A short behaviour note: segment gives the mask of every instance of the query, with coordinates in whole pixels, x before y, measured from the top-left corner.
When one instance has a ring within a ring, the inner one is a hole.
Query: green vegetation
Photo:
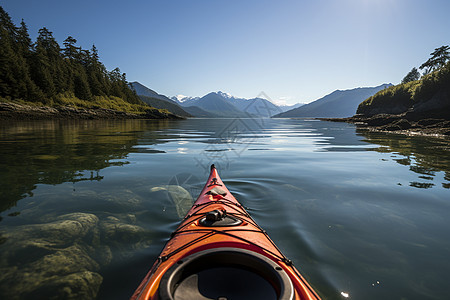
[[[406,83],[420,79],[420,75],[421,76],[417,69],[417,68],[414,67],[407,75],[403,78],[402,83]]]
[[[109,72],[100,60],[95,45],[89,51],[76,46],[77,40],[70,36],[63,42],[64,48],[60,47],[50,31],[45,27],[39,30],[39,34],[34,44],[29,36],[26,24],[22,21],[19,27],[15,26],[7,12],[0,6],[0,102],[15,102],[38,105],[55,106],[63,106],[67,105],[86,108],[106,108],[130,112],[143,112],[149,109],[129,87],[127,82],[125,73],[121,73],[119,67]]]
[[[407,77],[412,78],[417,76],[414,71],[415,68],[405,78],[401,84],[387,88],[370,97],[361,103],[358,108],[357,113],[365,115],[373,115],[382,113],[391,114],[400,114],[414,108],[419,104],[423,104],[433,99],[434,102],[439,102],[439,104],[429,105],[429,109],[448,109],[450,106],[450,57],[448,53],[449,46],[443,46],[431,53],[432,57],[422,66],[426,65],[427,70],[435,70],[428,74],[424,75],[419,79],[410,81]]]
[[[441,46],[443,47],[436,48],[435,51],[430,54],[432,57],[425,62],[425,63],[420,66],[420,69],[424,69],[425,74],[428,74],[433,71],[438,70],[444,67],[447,61],[450,60],[450,51],[449,53],[450,47],[448,46]]]

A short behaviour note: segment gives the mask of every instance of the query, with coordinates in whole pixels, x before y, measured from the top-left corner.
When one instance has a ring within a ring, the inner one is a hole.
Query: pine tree
[[[33,44],[28,32],[28,29],[23,19],[22,18],[21,25],[17,31],[17,37],[18,51],[21,57],[24,70],[23,69],[22,79],[26,87],[26,93],[24,93],[24,99],[28,99],[30,101],[38,101],[44,97],[43,93],[31,79],[30,71],[30,67],[33,54]]]
[[[8,13],[0,6],[0,28],[5,31],[4,36],[3,34],[2,38],[8,36],[11,40],[11,42],[15,42],[15,40],[17,29],[13,22],[12,21]]]
[[[32,61],[31,68],[31,75],[32,79],[43,92],[47,100],[54,98],[57,93],[57,89],[53,80],[53,78],[55,67],[55,62],[56,58],[59,54],[59,47],[53,37],[51,32],[45,27],[39,30],[39,35],[35,44],[35,50]]]
[[[63,42],[65,48],[62,49],[54,38],[52,32],[45,28],[40,29],[35,44],[30,38],[26,24],[22,19],[20,27],[16,27],[6,11],[0,5],[0,96],[12,99],[23,99],[29,101],[39,101],[48,104],[52,104],[57,95],[63,93],[70,93],[81,99],[90,101],[96,96],[115,96],[131,103],[142,104],[139,98],[128,86],[125,73],[121,73],[118,67],[109,73],[99,59],[98,51],[94,44],[90,51],[76,46],[77,40],[70,36]]]
[[[81,49],[75,46],[75,45],[77,41],[76,39],[70,36],[63,41],[63,43],[65,47],[63,50],[64,56],[70,59],[73,59],[77,57],[80,50]]]
[[[23,57],[28,58],[31,56],[33,49],[33,44],[29,35],[27,26],[26,25],[23,19],[22,18],[21,25],[17,30],[17,35],[18,49],[21,53]]]
[[[74,87],[74,93],[77,98],[84,100],[92,100],[92,95],[89,86],[87,78],[84,70],[82,68],[81,70],[75,74]]]
[[[420,78],[420,74],[417,69],[417,68],[414,67],[407,75],[403,78],[402,83],[405,83],[417,80]]]
[[[0,82],[0,95],[6,97],[26,99],[32,90],[32,83],[29,75],[27,62],[25,57],[28,53],[28,49],[22,49],[22,44],[27,42],[22,40],[25,39],[28,34],[24,22],[22,22],[21,30],[16,28],[13,23],[8,14],[0,7]]]
[[[443,68],[446,64],[449,59],[450,61],[450,47],[448,46],[441,46],[443,47],[436,48],[435,51],[430,54],[432,57],[425,62],[425,63],[420,66],[420,69],[425,69],[424,73],[427,74],[431,73],[433,71]]]

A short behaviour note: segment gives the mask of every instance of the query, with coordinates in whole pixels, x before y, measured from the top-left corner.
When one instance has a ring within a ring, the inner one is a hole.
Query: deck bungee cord
[[[151,269],[135,292],[131,299],[177,300],[236,299],[279,299],[283,300],[300,299],[320,299],[318,295],[301,275],[290,260],[285,256],[262,228],[255,222],[244,208],[227,189],[221,180],[214,165],[212,165],[210,175],[205,186],[193,206],[170,237]]]

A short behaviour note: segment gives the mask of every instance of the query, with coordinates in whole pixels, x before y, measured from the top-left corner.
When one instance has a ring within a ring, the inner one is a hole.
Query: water
[[[361,131],[348,124],[306,120],[194,119],[174,121],[48,121],[0,123],[0,299],[64,297],[110,299],[127,299],[145,275],[186,209],[197,196],[207,177],[209,165],[215,163],[225,184],[297,267],[323,298],[332,299],[378,299],[445,299],[449,296],[450,248],[450,145],[445,140]]]

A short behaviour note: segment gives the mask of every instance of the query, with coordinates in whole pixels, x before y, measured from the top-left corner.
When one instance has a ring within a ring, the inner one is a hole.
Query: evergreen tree
[[[107,73],[106,69],[103,64],[99,60],[98,50],[94,44],[90,51],[90,60],[87,66],[88,77],[88,81],[91,88],[92,94],[98,96],[104,96],[109,94],[110,87],[109,82],[107,79]]]
[[[92,99],[92,95],[89,86],[87,78],[84,70],[78,70],[80,71],[76,73],[74,83],[74,93],[77,98],[84,100],[90,100]]]
[[[0,30],[0,96],[5,97],[17,97],[17,86],[16,71],[18,67],[17,62],[15,58],[15,53],[12,47],[12,42],[8,35],[8,32],[2,27]]]
[[[447,61],[450,60],[450,47],[448,46],[441,46],[443,47],[436,48],[435,51],[430,54],[432,57],[425,62],[425,63],[420,66],[420,69],[424,69],[426,71],[423,73],[427,74],[439,69],[445,66]]]
[[[65,57],[72,59],[76,58],[80,50],[81,49],[75,46],[75,45],[77,41],[76,39],[70,36],[63,41],[63,43],[65,47],[63,50]]]
[[[21,25],[17,31],[17,38],[18,46],[19,50],[21,53],[25,58],[29,58],[30,57],[33,50],[33,45],[30,37],[28,31],[28,29],[23,19],[22,18]]]
[[[20,29],[15,27],[8,14],[0,7],[0,89],[0,96],[21,99],[26,99],[33,97],[40,96],[37,88],[33,83],[29,75],[28,64],[26,58],[30,56],[31,52],[30,47],[31,43],[25,23],[22,21]]]
[[[31,79],[30,71],[30,67],[32,59],[33,51],[33,44],[28,32],[28,29],[23,19],[22,18],[21,25],[17,31],[18,52],[23,60],[23,69],[22,79],[26,87],[26,92],[25,99],[35,99],[34,101],[38,101],[36,99],[40,99],[44,96],[42,92]]]
[[[15,42],[15,40],[17,29],[13,22],[12,21],[8,13],[0,6],[0,28],[5,31],[4,35],[2,35],[2,38],[7,37],[11,38],[11,42]]]
[[[0,96],[12,99],[23,99],[29,101],[39,101],[48,104],[52,104],[58,94],[69,93],[80,99],[91,101],[97,96],[115,96],[131,103],[142,104],[139,98],[128,86],[125,73],[121,73],[118,67],[109,73],[99,59],[98,51],[94,44],[90,51],[76,46],[77,40],[70,36],[63,42],[64,48],[62,49],[54,38],[52,32],[45,28],[40,29],[35,44],[30,38],[26,24],[22,19],[20,27],[16,27],[6,11],[0,5]]]
[[[10,17],[6,11],[0,6],[0,96],[12,96],[12,97],[16,96],[17,81],[15,74],[15,64],[17,63],[15,57],[14,42],[16,31],[16,29]]]
[[[32,62],[31,69],[31,76],[33,80],[42,91],[48,100],[54,98],[57,93],[57,88],[53,79],[53,75],[55,75],[57,57],[59,56],[59,46],[48,29],[44,27],[45,28],[40,29],[35,46],[35,51]]]
[[[403,78],[402,83],[405,83],[417,80],[420,78],[420,74],[417,69],[417,68],[414,67],[407,75]]]

